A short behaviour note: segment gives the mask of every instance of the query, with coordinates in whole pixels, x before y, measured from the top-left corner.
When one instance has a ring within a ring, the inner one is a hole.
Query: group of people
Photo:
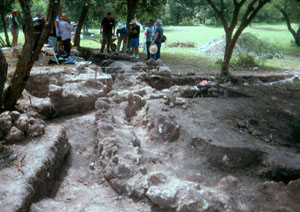
[[[139,58],[140,33],[140,27],[135,20],[130,21],[130,26],[129,31],[125,25],[119,24],[116,31],[116,35],[118,40],[117,49],[117,53],[120,53],[121,46],[123,42],[122,52],[125,53],[127,48],[127,41],[129,41],[129,46],[132,51],[131,58]],[[160,58],[160,52],[163,36],[163,31],[162,24],[163,24],[161,20],[157,20],[156,23],[152,18],[147,22],[148,26],[145,32],[146,42],[147,56],[147,60],[151,58],[156,60]],[[107,13],[106,17],[102,20],[100,28],[100,34],[102,34],[102,39],[101,52],[103,52],[105,48],[106,44],[108,54],[111,50],[111,43],[112,37],[115,33],[115,20],[112,18],[111,13]],[[151,46],[155,46],[156,51],[152,53],[150,51]]]
[[[66,57],[70,56],[71,48],[71,42],[72,34],[76,29],[76,25],[75,23],[71,23],[66,13],[63,13],[59,12],[59,15],[56,17],[54,26],[50,33],[50,35],[48,41],[49,45],[53,47],[54,48],[54,52],[57,53],[63,48]]]
[[[50,33],[48,41],[49,45],[54,48],[55,53],[58,53],[63,46],[63,50],[66,54],[66,56],[70,56],[71,44],[71,39],[72,33],[76,28],[76,23],[71,23],[66,14],[59,12],[59,15],[56,17],[54,26]],[[13,10],[9,18],[9,28],[12,34],[13,39],[12,46],[15,47],[18,45],[18,38],[20,26],[17,19],[18,11]],[[35,17],[32,19],[35,38],[35,42],[34,47],[36,46],[43,29],[44,25],[44,19],[40,13],[36,13]],[[23,25],[23,30],[25,29],[25,25]]]
[[[125,25],[119,24],[115,32],[116,21],[112,18],[111,13],[107,13],[106,17],[102,20],[100,28],[100,34],[102,34],[102,39],[101,52],[104,52],[105,46],[107,43],[107,52],[111,52],[111,44],[112,36],[116,34],[118,40],[117,47],[117,53],[120,53],[121,45],[123,44],[122,52],[126,54],[128,42],[132,52],[131,58],[139,58],[140,34],[141,29],[138,23],[134,20],[131,21],[129,31]],[[76,27],[76,23],[71,23],[66,14],[59,12],[59,14],[56,18],[54,26],[50,33],[48,41],[49,45],[53,47],[55,53],[58,53],[62,47],[67,56],[69,56],[71,51],[71,42],[72,34]],[[152,58],[156,60],[160,58],[160,50],[163,36],[162,21],[157,19],[156,23],[152,18],[147,22],[148,26],[144,34],[146,39],[147,59]],[[13,10],[9,20],[9,27],[13,37],[13,47],[17,46],[19,30],[19,24],[17,18],[18,12]],[[37,13],[33,20],[34,32],[36,37],[36,41],[38,41],[44,25],[44,18],[42,18],[40,13]],[[156,51],[151,53],[150,49],[155,47]]]

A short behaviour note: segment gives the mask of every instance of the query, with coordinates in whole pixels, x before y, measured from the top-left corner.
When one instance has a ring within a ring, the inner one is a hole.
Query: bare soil
[[[240,76],[236,83],[215,84],[206,90],[204,97],[191,98],[195,92],[191,87],[203,79],[215,80],[213,76],[177,76],[167,77],[158,70],[154,73],[144,62],[138,69],[136,61],[98,61],[97,64],[108,66],[101,71],[112,74],[114,81],[111,90],[96,101],[95,109],[79,115],[76,109],[76,114],[48,120],[49,126],[59,126],[64,128],[71,147],[69,157],[61,164],[60,175],[51,182],[51,192],[44,194],[36,193],[34,200],[29,201],[30,209],[25,211],[37,212],[46,211],[78,211],[82,212],[107,211],[149,211],[153,212],[166,211],[186,212],[231,211],[243,212],[262,211],[272,211],[292,212],[299,211],[300,205],[300,107],[300,83],[296,80],[291,82],[267,84],[271,81],[276,81],[289,76]],[[0,177],[16,168],[0,162]],[[68,103],[68,108],[79,107],[75,100]],[[4,194],[0,193],[0,204],[8,199]],[[2,154],[13,154],[8,150],[0,146]],[[32,150],[30,158],[41,157]],[[106,55],[95,56],[89,53],[89,58],[102,58]]]

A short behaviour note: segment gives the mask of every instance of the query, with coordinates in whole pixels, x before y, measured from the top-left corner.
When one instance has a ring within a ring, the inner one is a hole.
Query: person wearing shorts
[[[131,39],[130,40],[130,47],[132,47],[132,52],[133,50],[132,54],[133,53],[131,57],[133,58],[134,57],[138,59],[139,57],[139,40],[140,28],[137,24],[135,20],[132,20],[130,24],[131,25],[130,28],[130,33],[129,31]]]

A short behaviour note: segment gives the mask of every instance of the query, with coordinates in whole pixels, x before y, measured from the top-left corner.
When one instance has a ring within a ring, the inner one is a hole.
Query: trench
[[[281,167],[279,167],[272,169],[268,170],[262,174],[260,174],[260,178],[261,176],[264,180],[265,179],[271,180],[277,182],[282,182],[286,184],[287,184],[291,181],[292,181],[300,179],[300,170],[294,169],[285,168]]]
[[[57,123],[65,127],[69,138],[69,142],[72,146],[70,154],[64,163],[60,175],[57,179],[49,196],[34,203],[31,208],[31,212],[48,211],[61,211],[61,208],[66,208],[70,211],[125,211],[149,211],[149,205],[142,203],[135,202],[128,198],[120,195],[112,189],[104,177],[101,168],[97,162],[99,158],[95,150],[98,141],[95,123],[96,113],[90,106],[83,111],[72,111],[73,115],[66,116],[64,113],[59,117],[54,118],[49,117],[49,123]],[[195,85],[196,82],[206,78],[192,76],[188,77],[175,77],[169,78],[157,76],[144,79],[148,84],[155,89],[160,90],[176,85]],[[300,178],[300,170],[291,170],[283,168],[279,168],[265,172],[260,176],[264,179],[267,179],[279,182],[282,181],[287,184],[291,181]],[[201,90],[201,94],[195,97],[226,97],[231,98],[250,97],[249,95],[224,87],[206,87]],[[244,161],[240,155],[232,159],[242,163],[236,167],[230,167],[227,169],[238,169],[249,166],[254,163],[260,164],[261,160],[261,155],[251,151],[247,157],[251,159],[249,163]],[[85,58],[102,65],[102,61],[107,58],[98,56],[87,51]],[[299,126],[295,126],[293,132],[292,137],[293,141],[299,141]],[[127,118],[129,122],[134,118],[135,112],[141,108],[135,109],[133,116],[128,107]],[[216,166],[224,166],[218,163],[221,159],[215,162],[214,158],[209,161]],[[186,94],[184,98],[193,98],[195,95]],[[240,149],[235,150],[240,154],[245,154]],[[224,150],[220,151],[220,158],[222,158]]]
[[[71,148],[69,156],[65,161],[58,177],[52,187],[53,188],[51,192],[47,197],[32,204],[31,208],[31,212],[50,211],[62,211],[63,208],[67,208],[68,211],[122,211],[126,212],[132,211],[136,211],[136,208],[142,208],[142,205],[137,204],[121,196],[112,189],[103,177],[102,171],[97,164],[98,158],[95,148],[97,144],[95,125],[95,111],[90,111],[85,113],[62,117],[49,121],[52,123],[58,123],[65,127]]]

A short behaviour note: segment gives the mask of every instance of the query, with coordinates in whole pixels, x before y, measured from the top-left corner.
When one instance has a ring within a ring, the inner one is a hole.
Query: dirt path
[[[95,125],[94,127],[95,111],[84,115],[73,116],[56,120],[53,122],[62,124],[66,129],[71,147],[70,155],[67,160],[60,180],[56,185],[51,197],[34,204],[31,208],[31,212],[49,212],[53,211],[66,212],[87,212],[102,211],[113,212],[120,211],[124,212],[141,211],[149,211],[150,206],[146,203],[136,203],[131,199],[120,196],[109,186],[97,168],[96,164],[94,165],[96,158],[94,151],[96,139],[95,134]]]

